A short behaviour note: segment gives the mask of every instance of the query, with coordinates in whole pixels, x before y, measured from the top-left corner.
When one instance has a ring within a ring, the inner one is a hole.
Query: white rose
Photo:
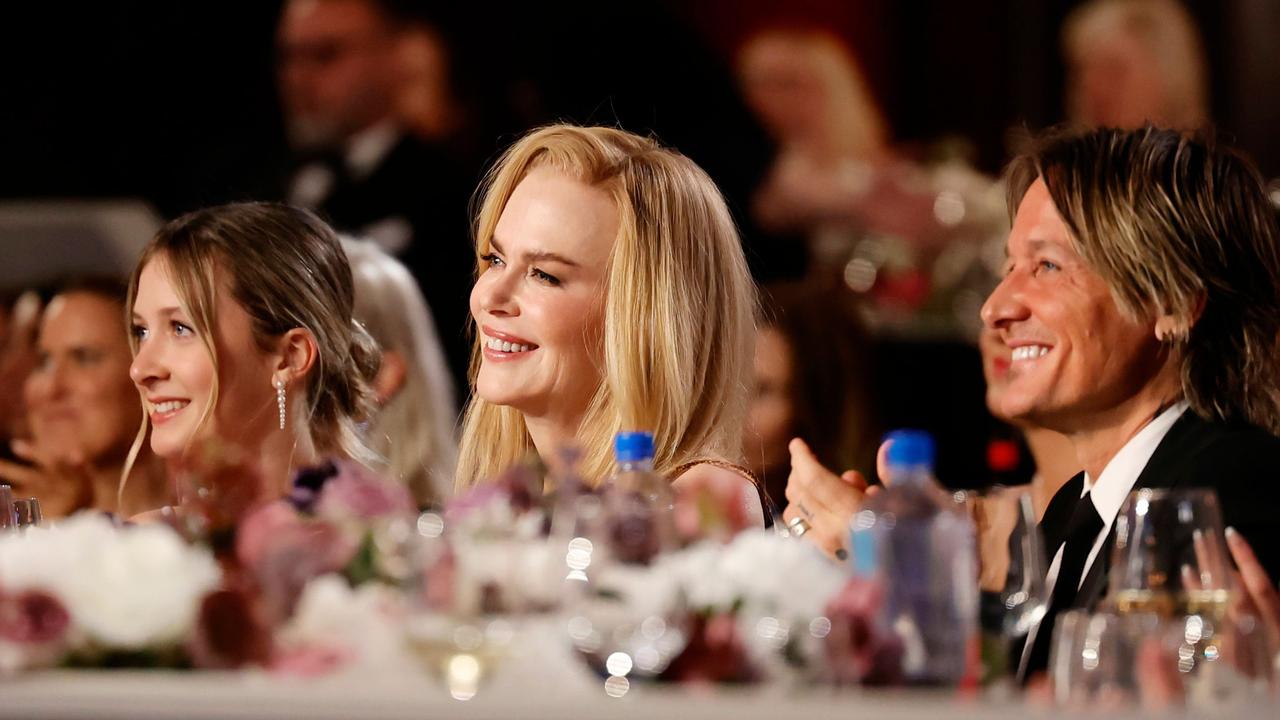
[[[180,642],[191,630],[202,598],[220,582],[220,569],[206,549],[191,546],[165,525],[147,525],[118,528],[96,513],[81,513],[54,527],[0,541],[0,584],[11,589],[38,588],[50,592],[61,600],[70,614],[73,629],[98,646],[126,650],[138,650]]]

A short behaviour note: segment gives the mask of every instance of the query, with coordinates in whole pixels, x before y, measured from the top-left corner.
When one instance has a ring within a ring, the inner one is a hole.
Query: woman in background
[[[615,129],[556,125],[529,133],[506,152],[484,183],[475,234],[480,273],[470,299],[477,332],[472,371],[474,394],[465,414],[456,486],[463,489],[491,477],[532,451],[551,461],[561,446],[576,444],[583,452],[579,468],[583,477],[599,483],[613,472],[612,441],[617,431],[643,429],[655,434],[654,469],[677,487],[728,482],[739,488],[746,516],[765,521],[755,480],[740,466],[754,327],[755,293],[730,214],[712,180],[688,158],[647,139]]]
[[[798,283],[783,283],[764,288],[761,293],[761,309],[755,343],[753,392],[744,437],[747,465],[763,481],[779,512],[785,509],[784,493],[790,468],[788,444],[792,437],[805,437],[817,458],[828,467],[852,468],[866,475],[873,469],[879,434],[869,392],[870,340],[851,311],[833,300],[829,291]]]
[[[451,493],[453,472],[457,457],[455,426],[457,414],[449,373],[430,312],[415,281],[404,265],[369,242],[343,241],[343,246],[351,266],[355,290],[355,315],[381,348],[381,360],[372,383],[378,410],[364,434],[371,448],[386,459],[388,475],[405,483],[421,507],[440,505]]]
[[[136,392],[128,377],[130,350],[123,320],[126,289],[122,282],[104,278],[88,278],[63,284],[51,298],[40,319],[36,346],[37,364],[22,384],[28,437],[12,442],[12,448],[23,463],[0,461],[0,481],[14,485],[16,494],[36,497],[46,518],[60,518],[87,507],[128,517],[166,504],[168,493],[163,469],[150,452],[145,452],[133,466],[133,481],[124,495],[117,494],[134,433],[141,419]]]

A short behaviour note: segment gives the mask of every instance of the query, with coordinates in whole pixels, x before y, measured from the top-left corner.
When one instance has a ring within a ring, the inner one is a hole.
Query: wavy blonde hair
[[[479,257],[488,253],[494,228],[516,186],[534,168],[548,167],[610,194],[619,214],[619,228],[606,271],[601,357],[603,380],[587,406],[577,438],[583,454],[578,469],[589,482],[600,482],[612,471],[612,438],[623,429],[649,429],[655,436],[655,470],[667,476],[680,465],[706,456],[739,462],[752,358],[756,296],[733,220],[720,192],[706,173],[688,158],[651,140],[613,128],[555,125],[533,131],[509,148],[482,182],[473,232]],[[456,483],[460,490],[493,476],[535,450],[520,411],[490,403],[474,395],[465,413]],[[478,332],[472,353],[471,382],[473,390],[482,355]]]

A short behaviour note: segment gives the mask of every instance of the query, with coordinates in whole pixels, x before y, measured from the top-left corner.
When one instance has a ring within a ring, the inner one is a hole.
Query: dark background
[[[850,40],[886,109],[897,140],[908,143],[952,136],[969,140],[978,166],[995,173],[1007,157],[1007,130],[1051,124],[1062,116],[1062,73],[1057,29],[1074,3],[1068,0],[880,0],[763,2],[759,0],[650,1],[627,3],[471,3],[469,8],[436,11],[460,57],[458,78],[464,91],[497,109],[490,118],[495,151],[527,122],[621,120],[631,129],[651,129],[713,169],[733,163],[706,162],[699,141],[720,125],[741,124],[689,109],[706,105],[705,93],[733,95],[727,68],[730,49],[742,34],[762,22],[817,20]],[[0,61],[3,95],[0,111],[0,195],[4,197],[137,196],[150,200],[165,216],[210,203],[269,194],[285,154],[272,73],[272,40],[280,3],[262,0],[241,2],[170,2],[49,3],[0,11]],[[1188,4],[1200,21],[1210,58],[1214,115],[1223,133],[1251,152],[1271,177],[1280,174],[1280,50],[1280,4],[1271,0],[1192,0]],[[763,136],[740,131],[742,157],[768,156]],[[721,173],[721,183],[748,181]]]

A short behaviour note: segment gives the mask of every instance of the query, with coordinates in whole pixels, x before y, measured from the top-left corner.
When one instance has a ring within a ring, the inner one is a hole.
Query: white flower
[[[404,610],[400,594],[391,587],[378,583],[366,583],[353,590],[342,576],[330,574],[313,579],[305,587],[293,616],[277,637],[285,648],[338,647],[353,651],[358,657],[358,666],[364,669],[401,667],[408,661],[405,652],[402,623]]]
[[[0,539],[0,585],[10,590],[41,589],[54,595],[64,604],[71,618],[73,633],[100,647],[124,650],[138,650],[173,644],[187,636],[196,618],[200,600],[220,582],[220,570],[206,549],[190,546],[169,527],[157,524],[117,528],[98,513],[81,513],[51,528],[32,530]]]

